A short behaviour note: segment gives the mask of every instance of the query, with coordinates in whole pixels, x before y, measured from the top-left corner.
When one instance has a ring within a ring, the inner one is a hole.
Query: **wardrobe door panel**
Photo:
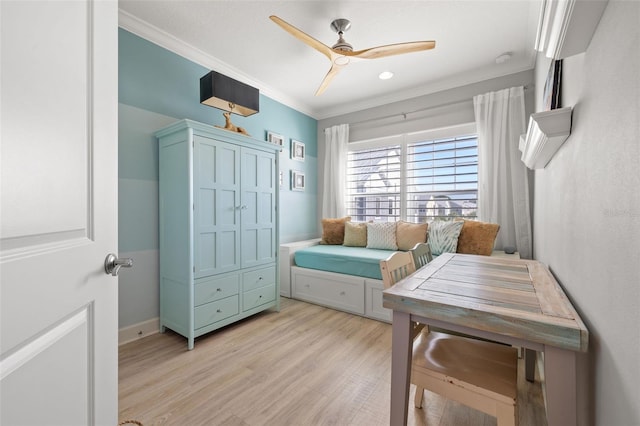
[[[275,198],[276,194],[275,181],[275,154],[273,153],[243,148],[242,153],[242,203],[243,207],[242,214],[242,267],[249,267],[274,262],[276,257],[276,240],[274,236],[276,231],[275,208]]]
[[[239,239],[240,231],[239,217],[240,207],[240,186],[239,182],[240,148],[217,140],[200,136],[194,136],[194,199],[195,245],[196,249],[195,264],[195,278],[236,270],[240,268],[240,243]]]

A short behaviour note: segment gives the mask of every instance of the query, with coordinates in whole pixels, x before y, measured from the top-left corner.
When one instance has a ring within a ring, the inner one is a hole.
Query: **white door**
[[[106,255],[117,250],[117,1],[14,1],[0,0],[1,57],[0,152],[1,169],[0,228],[0,425],[117,425],[117,278],[106,274],[102,266]]]

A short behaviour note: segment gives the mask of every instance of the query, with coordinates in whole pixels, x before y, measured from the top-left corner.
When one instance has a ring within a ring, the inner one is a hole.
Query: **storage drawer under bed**
[[[354,277],[309,269],[296,267],[292,267],[292,296],[297,299],[307,301],[318,304],[361,315],[365,315],[364,290],[364,279],[360,277]]]

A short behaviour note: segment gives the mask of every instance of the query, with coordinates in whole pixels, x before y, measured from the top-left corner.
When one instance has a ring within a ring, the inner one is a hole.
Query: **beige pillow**
[[[426,242],[427,238],[428,223],[421,223],[421,224],[399,221],[398,220],[396,227],[396,235],[398,250],[407,251],[413,248],[418,243],[422,243]]]
[[[343,218],[334,218],[322,219],[322,224],[323,230],[322,239],[319,244],[334,245],[341,245],[343,244],[345,229],[345,222],[351,221],[351,217],[345,217]]]
[[[387,250],[398,250],[396,239],[396,222],[381,222],[379,223],[367,223],[367,248]]]
[[[343,246],[361,247],[366,247],[367,243],[367,223],[355,223],[347,221],[345,224],[345,232]]]
[[[496,224],[470,220],[464,220],[464,222],[458,238],[457,253],[483,255],[491,256],[495,242],[500,226]]]

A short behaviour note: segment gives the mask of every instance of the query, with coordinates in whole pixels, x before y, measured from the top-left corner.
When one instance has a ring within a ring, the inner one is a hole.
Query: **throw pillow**
[[[498,224],[469,220],[464,220],[458,240],[457,251],[458,253],[482,255],[491,256],[497,235],[500,228]]]
[[[345,222],[350,221],[351,217],[345,217],[343,218],[332,218],[322,219],[322,226],[323,230],[322,239],[319,244],[334,245],[339,245],[343,244],[345,228]]]
[[[461,221],[432,221],[428,227],[428,239],[427,241],[434,256],[444,253],[455,253],[457,249],[458,240],[463,224]]]
[[[367,243],[367,223],[361,223],[345,222],[345,232],[343,246],[362,247],[366,247]]]
[[[426,242],[428,225],[427,223],[419,223],[421,224],[399,221],[396,223],[396,236],[398,249],[405,251],[411,250],[417,243],[422,243]]]
[[[396,222],[388,222],[386,223],[367,223],[367,248],[375,249],[394,250],[398,249],[396,241]]]

